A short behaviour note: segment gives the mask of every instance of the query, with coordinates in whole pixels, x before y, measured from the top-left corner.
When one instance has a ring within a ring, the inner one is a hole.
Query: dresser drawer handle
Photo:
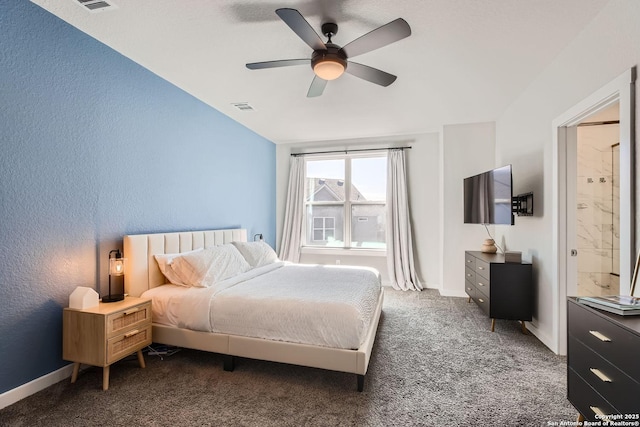
[[[611,342],[611,338],[610,340],[609,338],[598,331],[590,330],[589,333],[594,336],[600,340],[604,342]]]
[[[600,409],[599,408],[594,406],[590,406],[590,408],[594,413],[594,414],[598,416],[598,419],[604,420],[608,419],[607,415]]]
[[[124,315],[127,316],[135,313],[141,310],[139,309],[141,308],[134,308],[136,309],[129,310],[124,312]]]
[[[478,285],[481,286],[485,286],[482,282],[478,282]]]
[[[473,289],[471,287],[467,287],[467,290],[470,291]]]
[[[136,329],[129,332],[124,335],[125,338],[129,338],[139,333],[140,331]]]
[[[479,266],[478,269],[480,270],[484,270],[484,267]]]
[[[602,381],[605,382],[611,383],[613,381],[598,369],[594,368],[590,368],[590,371]]]
[[[481,298],[478,299],[480,303],[484,303],[485,301]]]
[[[471,277],[472,275],[469,273],[467,273],[467,277]]]
[[[471,263],[472,261],[468,259],[469,260],[466,260],[467,263]]]

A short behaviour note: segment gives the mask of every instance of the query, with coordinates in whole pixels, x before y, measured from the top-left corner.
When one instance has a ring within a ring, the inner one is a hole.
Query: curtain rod
[[[291,156],[297,157],[298,156],[312,155],[321,154],[325,154],[342,153],[347,154],[353,152],[360,152],[383,151],[387,151],[396,149],[400,150],[411,149],[411,146],[406,146],[402,147],[377,148],[367,149],[343,150],[321,151],[317,152],[299,153],[291,153]]]

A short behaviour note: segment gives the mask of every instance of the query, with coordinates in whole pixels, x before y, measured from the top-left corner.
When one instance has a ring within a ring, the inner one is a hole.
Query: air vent
[[[73,0],[75,3],[80,5],[84,9],[92,13],[101,12],[108,10],[118,9],[116,8],[118,7],[111,2],[100,0]]]
[[[232,105],[241,111],[255,111],[255,109],[247,102],[238,102],[236,103],[232,103]]]

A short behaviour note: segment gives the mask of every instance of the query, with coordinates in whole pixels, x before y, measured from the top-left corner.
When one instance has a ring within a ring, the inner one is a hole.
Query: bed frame
[[[231,372],[234,368],[234,356],[285,363],[357,374],[357,391],[363,391],[365,374],[366,374],[383,304],[383,292],[381,292],[373,319],[362,346],[356,350],[340,349],[224,334],[195,331],[162,325],[153,323],[152,342],[224,354],[224,370]],[[200,248],[207,248],[235,241],[247,241],[247,233],[245,229],[228,229],[132,235],[124,236],[124,254],[127,259],[125,275],[125,289],[130,296],[140,296],[144,291],[165,284],[166,280],[158,268],[154,255],[169,253],[180,253]]]

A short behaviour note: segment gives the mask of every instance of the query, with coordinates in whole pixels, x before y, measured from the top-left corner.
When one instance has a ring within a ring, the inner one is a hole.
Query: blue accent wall
[[[106,265],[109,250],[122,247],[123,234],[238,227],[248,228],[248,234],[263,233],[269,244],[275,245],[275,145],[135,63],[26,0],[2,0],[0,8],[0,394],[67,365],[62,359],[62,310],[75,286],[90,286],[105,292],[108,277]]]

